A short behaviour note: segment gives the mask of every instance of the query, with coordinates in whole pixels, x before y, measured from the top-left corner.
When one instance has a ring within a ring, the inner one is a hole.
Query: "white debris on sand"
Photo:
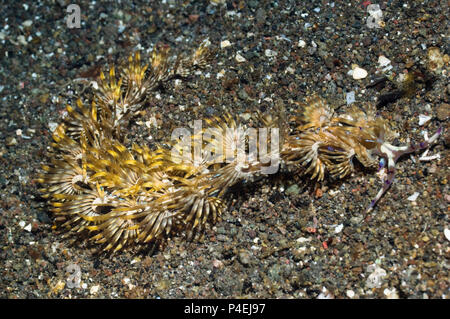
[[[425,124],[426,123],[431,120],[431,116],[426,115],[422,114],[420,114],[419,117],[419,125],[421,126]]]
[[[450,229],[446,228],[444,231],[444,235],[449,242],[450,240]]]
[[[235,58],[237,62],[242,63],[246,61],[246,60],[242,55],[241,57],[240,53],[236,53],[236,54]]]
[[[369,265],[367,270],[370,274],[367,279],[366,284],[367,288],[380,288],[382,285],[384,280],[387,276],[387,272],[382,268],[375,264]]]
[[[415,192],[415,193],[408,197],[407,199],[410,201],[416,201],[419,195],[419,192]]]
[[[358,67],[360,66],[355,66],[352,71],[353,71],[352,74],[353,79],[357,80],[362,79],[367,77],[368,73],[365,69]]]
[[[355,102],[355,92],[353,91],[349,91],[351,92],[347,92],[346,96],[346,100],[348,106],[349,105]]]

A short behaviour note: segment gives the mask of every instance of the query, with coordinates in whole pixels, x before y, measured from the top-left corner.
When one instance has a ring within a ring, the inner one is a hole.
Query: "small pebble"
[[[293,74],[295,73],[295,69],[290,66],[286,68],[285,73]]]
[[[23,35],[19,35],[17,39],[19,43],[23,45],[27,45],[28,43]]]
[[[301,237],[300,237],[295,240],[299,243],[303,243],[311,241],[311,238]]]
[[[239,260],[244,266],[250,264],[250,256],[249,252],[245,250],[241,250],[238,255]]]
[[[306,42],[303,40],[299,40],[298,45],[298,47],[304,48],[306,46]]]
[[[439,105],[436,110],[436,116],[439,121],[443,121],[449,118],[450,114],[450,104],[444,103],[443,103]]]
[[[276,51],[268,49],[266,49],[265,52],[265,56],[268,57],[273,57],[277,56],[278,53]]]
[[[33,23],[33,21],[31,20],[27,20],[25,21],[21,24],[25,27],[30,27]]]
[[[310,55],[312,55],[317,51],[317,47],[318,47],[316,43],[313,41],[311,41],[311,46],[309,46],[307,50]]]
[[[292,194],[295,195],[299,194],[300,190],[299,186],[296,184],[294,184],[290,186],[286,189],[286,193],[288,194]]]

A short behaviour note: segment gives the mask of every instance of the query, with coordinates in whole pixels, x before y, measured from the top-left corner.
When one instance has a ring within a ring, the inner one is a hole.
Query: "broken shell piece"
[[[337,234],[341,232],[344,227],[343,224],[339,224],[339,225],[335,227],[335,233]]]
[[[383,55],[381,55],[378,60],[379,68],[381,68],[383,73],[384,72],[391,70],[393,68],[391,64],[391,60],[390,60]]]
[[[278,53],[276,51],[268,49],[266,49],[265,52],[265,56],[268,57],[273,57],[277,56]]]
[[[388,66],[391,62],[390,60],[383,55],[381,55],[380,57],[379,55],[378,63],[380,67],[384,67]]]
[[[419,195],[419,192],[416,192],[414,193],[406,199],[410,200],[408,201],[416,201]]]
[[[237,53],[235,57],[236,61],[240,63],[245,62],[246,60],[245,58],[238,53]]]
[[[218,79],[222,78],[225,74],[225,70],[223,69],[217,73],[216,78]]]
[[[395,287],[391,289],[387,288],[385,288],[383,292],[387,299],[399,299],[399,296]]]
[[[352,77],[357,80],[362,79],[366,77],[367,77],[368,73],[367,71],[359,67],[359,66],[355,64],[353,65],[352,66],[353,71],[352,73]]]
[[[31,232],[32,228],[32,226],[33,225],[29,224],[23,228],[25,230],[29,232]]]
[[[450,231],[447,227],[444,231],[444,234],[447,240],[450,241]]]
[[[421,114],[419,116],[419,125],[421,126],[425,124],[426,123],[431,120],[431,117],[427,115]]]
[[[54,132],[58,126],[58,123],[53,122],[49,122],[48,125],[50,132]]]
[[[227,47],[231,46],[231,42],[229,40],[225,40],[221,42],[220,45],[220,46],[222,49]]]
[[[298,47],[304,48],[306,46],[306,42],[305,41],[300,39],[298,43]]]

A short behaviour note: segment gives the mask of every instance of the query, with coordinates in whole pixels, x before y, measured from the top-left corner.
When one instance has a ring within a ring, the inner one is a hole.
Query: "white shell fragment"
[[[335,231],[336,234],[341,232],[344,226],[342,225],[344,224],[338,224],[340,225],[336,226]]]
[[[223,69],[217,73],[216,78],[218,79],[222,78],[225,74],[225,70]]]
[[[17,38],[17,40],[20,44],[25,45],[29,44],[28,43],[24,35],[19,35]]]
[[[450,229],[446,228],[444,231],[444,235],[449,242],[450,240]]]
[[[299,40],[298,45],[298,47],[304,48],[306,46],[306,42],[303,40]]]
[[[48,125],[50,132],[54,132],[58,126],[58,123],[53,122],[49,122]]]
[[[277,56],[278,53],[276,51],[268,49],[266,49],[265,52],[265,56],[268,57],[273,57]]]
[[[352,75],[353,79],[360,80],[358,79],[362,79],[366,77],[367,77],[368,73],[367,71],[363,69],[358,66],[355,66],[353,69]]]
[[[391,289],[387,288],[385,288],[383,292],[387,299],[399,299],[399,297],[396,289],[395,287]]]
[[[235,57],[235,58],[237,62],[242,63],[246,61],[246,59],[238,53],[237,53]]]
[[[99,285],[95,285],[91,287],[90,290],[90,294],[92,295],[97,294],[100,288],[100,286]]]
[[[370,265],[368,271],[372,270],[371,274],[368,277],[366,282],[366,286],[369,288],[380,288],[382,285],[384,280],[387,275],[387,272],[382,268],[376,265]]]
[[[419,192],[416,192],[414,193],[406,199],[410,200],[408,201],[416,201],[419,195],[420,195]]]
[[[382,12],[380,7],[379,4],[372,4],[366,7],[368,12],[371,16],[375,16],[382,17]],[[381,15],[380,13],[381,11]]]
[[[323,286],[322,291],[318,296],[317,299],[334,299],[334,297],[332,293],[325,287],[324,288]]]
[[[390,60],[383,55],[380,55],[378,59],[378,63],[380,67],[384,67],[388,66],[391,62]]]
[[[231,46],[231,42],[229,40],[225,40],[221,42],[220,45],[220,46],[222,49],[227,47]]]
[[[419,125],[421,126],[425,124],[426,123],[431,120],[431,117],[427,115],[421,114],[419,116]]]
[[[31,232],[32,228],[32,226],[33,225],[30,224],[26,225],[23,229],[29,232]]]
[[[391,60],[390,60],[383,55],[381,55],[378,60],[379,68],[381,68],[383,73],[384,72],[385,72],[392,69],[393,68],[391,64]]]
[[[300,237],[295,240],[299,243],[305,243],[311,241],[311,238]]]

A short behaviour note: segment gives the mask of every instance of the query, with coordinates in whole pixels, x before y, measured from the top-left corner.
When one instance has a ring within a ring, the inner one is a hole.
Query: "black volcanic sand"
[[[117,63],[140,47],[143,55],[156,44],[169,45],[174,53],[192,52],[206,37],[219,52],[211,67],[186,80],[168,82],[152,94],[145,113],[131,122],[126,135],[129,140],[150,145],[170,138],[172,128],[228,111],[245,120],[256,107],[265,112],[280,102],[291,115],[305,96],[315,92],[345,112],[346,92],[355,91],[356,104],[375,103],[380,95],[394,88],[391,82],[382,90],[365,87],[379,76],[378,56],[383,55],[392,60],[393,72],[399,74],[417,66],[425,68],[428,47],[437,47],[442,54],[449,53],[448,34],[448,1],[410,1],[406,7],[402,1],[382,1],[384,27],[370,29],[366,23],[368,2],[316,1],[233,1],[174,1],[133,1],[139,4],[95,2],[81,5],[81,28],[68,29],[65,19],[69,0],[16,2],[0,7],[0,247],[0,298],[217,298],[238,297],[261,298],[449,298],[449,241],[443,233],[448,228],[449,178],[449,106],[448,63],[429,85],[419,84],[409,97],[403,97],[380,108],[380,114],[389,120],[399,135],[393,143],[399,145],[411,140],[421,141],[423,129],[432,135],[440,125],[446,130],[428,155],[440,154],[441,158],[425,162],[406,155],[399,163],[396,181],[369,217],[363,213],[381,185],[380,175],[355,164],[357,170],[351,177],[339,182],[327,181],[314,190],[307,179],[287,174],[277,174],[248,185],[238,185],[231,190],[222,220],[208,230],[200,242],[187,242],[180,238],[172,238],[162,247],[139,252],[129,251],[110,256],[95,254],[95,250],[82,244],[73,245],[53,228],[54,221],[46,201],[40,197],[36,179],[41,164],[47,161],[52,127],[61,120],[67,102],[71,103],[108,64]],[[67,267],[74,264],[81,268],[81,287],[72,288]],[[353,63],[368,71],[366,79],[358,80],[347,74]],[[432,120],[419,127],[419,114],[429,115]],[[419,193],[416,201],[407,200],[415,191]],[[231,46],[221,48],[221,41],[230,40]],[[238,53],[246,62],[235,60]]]

